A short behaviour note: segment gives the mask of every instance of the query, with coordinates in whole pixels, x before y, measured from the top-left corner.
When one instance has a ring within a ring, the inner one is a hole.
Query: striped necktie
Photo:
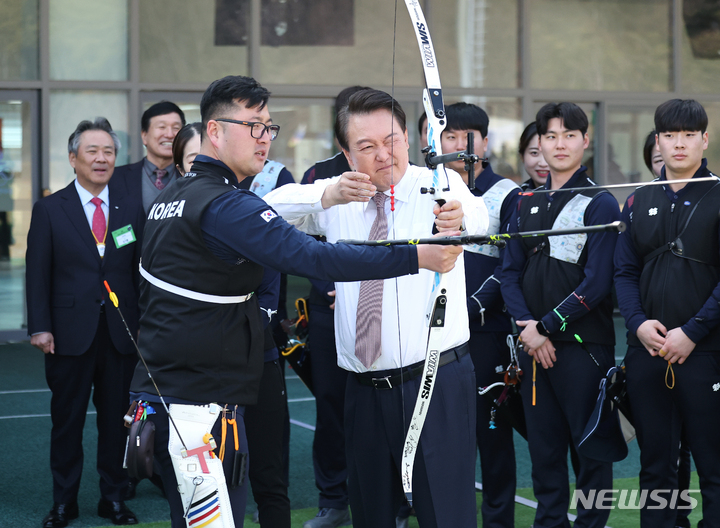
[[[367,280],[361,282],[356,317],[356,332],[355,355],[368,369],[381,356],[381,338],[382,320],[383,280]],[[370,231],[368,240],[379,240],[387,238],[388,230],[387,219],[384,206],[387,196],[382,193],[377,193],[373,199],[377,207],[377,215]]]

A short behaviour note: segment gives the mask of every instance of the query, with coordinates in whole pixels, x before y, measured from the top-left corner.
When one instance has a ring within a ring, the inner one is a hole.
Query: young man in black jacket
[[[527,238],[507,243],[501,278],[503,298],[522,331],[520,337],[525,348],[518,356],[525,375],[521,390],[527,425],[534,491],[539,503],[534,526],[569,526],[567,515],[569,496],[567,458],[569,437],[576,450],[595,405],[599,380],[615,360],[611,292],[613,269],[612,257],[617,237],[611,232],[549,237],[545,240]],[[511,229],[521,231],[578,227],[610,223],[620,219],[617,201],[607,192],[599,189],[587,176],[581,157],[589,144],[587,116],[576,104],[564,102],[547,104],[536,115],[541,150],[551,170],[544,187],[559,192],[523,196],[511,222]],[[612,488],[612,466],[611,462],[596,460],[578,450],[577,489],[587,496],[591,491]],[[578,504],[577,526],[603,527],[609,516],[608,509],[586,508]],[[561,191],[582,186],[582,191]],[[578,343],[576,335],[584,342]]]
[[[708,147],[707,116],[702,106],[694,100],[673,99],[660,105],[655,112],[656,140],[665,165],[659,179],[667,184],[640,187],[627,200],[622,214],[628,229],[620,235],[615,254],[615,277],[619,306],[628,327],[627,385],[641,452],[641,527],[675,527],[676,507],[685,502],[695,503],[688,495],[678,493],[677,463],[681,433],[683,428],[697,467],[703,499],[703,527],[720,526],[720,452],[716,446],[720,432],[720,304],[720,248],[718,206],[720,199],[720,180],[673,184],[680,179],[713,177],[702,154]],[[643,501],[642,494],[651,494]]]

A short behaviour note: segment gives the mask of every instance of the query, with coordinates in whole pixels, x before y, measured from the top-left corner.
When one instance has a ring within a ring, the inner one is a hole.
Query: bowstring
[[[395,0],[394,5],[393,37],[392,48],[392,67],[391,90],[391,184],[390,188],[391,194],[392,239],[396,239],[395,228],[395,220],[394,216],[395,206],[394,171],[394,106],[395,100],[394,96],[395,82],[396,37],[397,27],[397,6],[398,0]],[[394,277],[396,310],[398,334],[398,346],[400,358],[400,376],[403,431],[405,430],[406,416],[404,402],[405,402],[404,393],[403,372],[404,356],[401,337],[401,323],[399,311],[399,296],[398,277]]]

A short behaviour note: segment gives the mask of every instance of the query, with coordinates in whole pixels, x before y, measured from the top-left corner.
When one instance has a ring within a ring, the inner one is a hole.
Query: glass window
[[[32,205],[32,151],[30,102],[16,100],[2,100],[0,104],[0,330],[19,330],[24,323],[24,259]]]
[[[427,14],[438,59],[443,86],[513,88],[518,86],[518,6],[516,0],[456,0],[452,2],[445,0],[431,0],[431,12]]]
[[[299,183],[305,171],[317,162],[328,158],[336,152],[333,143],[333,129],[334,118],[332,104],[309,103],[302,103],[288,99],[276,98],[270,98],[269,107],[273,123],[281,125],[281,130],[277,139],[272,142],[269,158],[285,165]]]
[[[708,115],[709,122],[708,127],[708,133],[709,143],[708,148],[705,152],[705,156],[708,161],[708,168],[716,174],[720,171],[720,103],[716,102],[709,103],[705,103],[701,101]]]
[[[8,81],[13,80],[38,80],[38,0],[21,0],[10,2],[3,2],[2,13],[0,20],[0,62],[0,80]]]
[[[669,90],[671,74],[670,0],[529,0],[530,47],[531,88],[543,89],[638,91],[663,92]]]
[[[607,132],[608,136],[607,183],[612,184],[649,181],[655,178],[646,167],[643,156],[643,149],[647,136],[654,128],[654,118],[655,106],[640,106],[636,105],[631,107],[609,107],[607,113],[608,119]],[[613,194],[621,205],[634,190],[633,188],[612,190]]]
[[[267,83],[305,84],[387,86],[392,83],[393,71],[393,28],[395,3],[384,0],[342,0],[337,4],[350,5],[349,9],[334,8],[332,1],[322,0],[319,7],[295,13],[290,2],[271,2],[277,11],[272,16],[264,9],[262,24],[263,44],[261,48],[262,80]],[[422,69],[415,33],[405,6],[399,2],[398,8],[395,65],[395,85],[416,86],[422,80]],[[286,43],[280,33],[284,27],[293,28],[304,35],[303,44]],[[313,32],[330,32],[330,36],[322,40],[313,40]],[[267,38],[275,32],[271,41]],[[346,27],[349,31],[337,30]],[[304,23],[312,21],[312,25]]]
[[[128,163],[128,104],[126,92],[76,91],[65,90],[57,90],[50,93],[50,167],[49,190],[54,192],[68,185],[75,177],[73,170],[68,161],[68,137],[82,120],[93,120],[99,116],[107,118],[118,136],[122,145],[115,162],[116,166]]]
[[[50,47],[50,79],[55,80],[88,80],[121,81],[128,79],[128,0],[105,0],[101,2],[94,0],[50,0]]]
[[[244,16],[249,2],[232,2],[227,11],[220,9],[229,2],[210,0],[194,0],[190,2],[179,2],[173,0],[140,1],[140,81],[145,82],[190,82],[207,83],[227,75],[247,75],[247,49],[244,43],[246,39],[245,18],[238,19],[238,12]],[[241,31],[240,44],[225,44],[222,35],[228,25],[237,31]]]
[[[682,90],[693,92],[718,92],[718,79],[720,79],[720,11],[716,0],[683,1],[682,20],[681,48],[682,74]]]
[[[393,31],[395,3],[382,0],[354,0],[337,1],[321,0],[310,9],[294,11],[292,2],[277,1],[263,3],[275,7],[263,9],[261,58],[263,81],[268,83],[390,86],[393,75]],[[517,87],[517,3],[504,0],[433,0],[426,15],[438,60],[443,86],[484,87]],[[406,8],[401,1],[397,6],[397,22],[395,40],[395,84],[399,86],[415,86],[422,82],[422,69],[416,37]]]

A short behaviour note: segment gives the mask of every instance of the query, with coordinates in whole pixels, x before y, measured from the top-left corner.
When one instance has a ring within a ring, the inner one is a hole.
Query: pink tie
[[[103,202],[99,197],[93,197],[90,202],[97,206],[93,214],[92,223],[92,231],[98,245],[104,243],[106,234],[106,219],[101,206]]]
[[[156,176],[156,180],[155,180],[154,184],[158,190],[163,190],[165,186],[166,185],[162,182],[162,178],[166,175],[168,171],[164,169],[156,169],[153,171]]]
[[[368,369],[381,356],[381,335],[383,287],[384,280],[367,280],[361,282],[357,309],[355,355]],[[371,228],[368,240],[375,240],[386,239],[388,233],[387,218],[385,213],[384,204],[387,197],[384,193],[377,193],[373,198],[377,207],[377,216]]]

